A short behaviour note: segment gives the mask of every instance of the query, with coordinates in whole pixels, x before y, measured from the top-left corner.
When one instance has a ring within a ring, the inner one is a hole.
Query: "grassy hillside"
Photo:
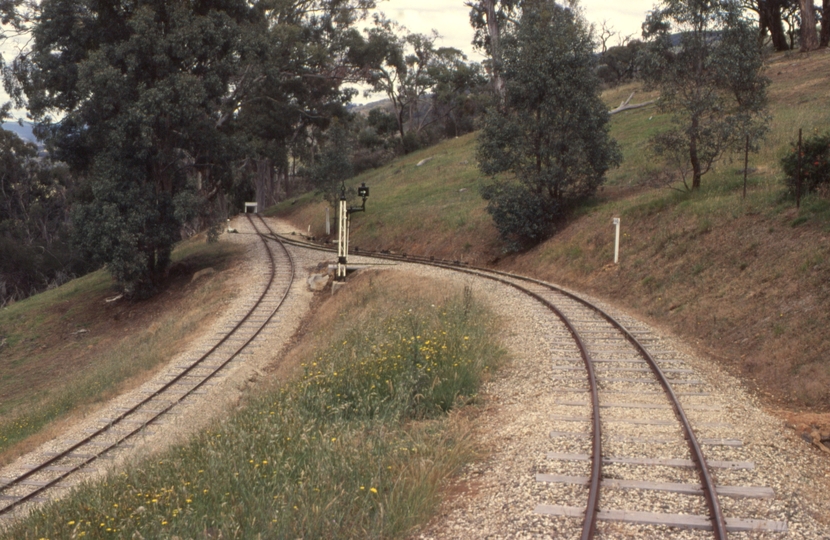
[[[475,165],[475,134],[421,151],[350,181],[355,185],[364,181],[373,189],[365,213],[354,216],[352,246],[402,251],[491,264],[570,285],[629,308],[693,342],[780,402],[830,409],[830,201],[826,196],[807,196],[798,212],[785,196],[778,162],[802,127],[807,134],[830,129],[830,53],[823,51],[809,55],[781,54],[769,59],[771,130],[759,154],[751,156],[747,199],[741,200],[743,156],[731,156],[703,178],[703,189],[693,194],[654,184],[663,169],[648,152],[647,139],[669,121],[652,107],[613,116],[612,134],[624,148],[625,164],[610,173],[605,189],[557,236],[527,253],[505,256],[477,191],[483,180]],[[324,206],[310,195],[274,210],[301,228],[322,236]],[[608,106],[615,106],[635,91],[634,103],[654,97],[633,85],[606,92]],[[622,218],[621,264],[614,267],[612,217]]]
[[[53,435],[62,428],[61,423],[88,412],[100,402],[142,382],[160,365],[185,347],[191,339],[207,328],[235,292],[228,279],[233,272],[225,272],[242,253],[239,247],[229,243],[207,244],[202,234],[179,245],[173,253],[174,263],[166,290],[145,302],[105,301],[115,296],[112,279],[103,269],[0,310],[0,464],[5,464]],[[191,277],[196,271],[213,266],[217,273],[191,282]]]
[[[479,194],[480,174],[476,167],[474,133],[411,154],[381,168],[369,171],[350,181],[350,186],[364,182],[371,188],[366,213],[355,213],[352,218],[352,246],[368,249],[389,249],[397,252],[404,251],[451,259],[461,259],[481,263],[498,254],[501,249],[494,226],[485,211]],[[321,237],[325,231],[325,204],[318,195],[308,194],[297,200],[287,201],[270,210],[269,214],[287,218],[303,231],[310,229],[314,236]],[[337,217],[331,213],[332,225]]]

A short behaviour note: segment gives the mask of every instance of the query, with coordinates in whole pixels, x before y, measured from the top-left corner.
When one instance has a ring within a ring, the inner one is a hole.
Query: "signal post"
[[[349,208],[346,197],[345,183],[342,184],[339,204],[338,225],[338,255],[336,275],[336,281],[345,281],[347,269],[347,263],[349,240],[349,236],[350,214],[356,212],[364,212],[366,201],[369,195],[369,189],[363,182],[358,189],[358,194],[362,199],[362,206]]]

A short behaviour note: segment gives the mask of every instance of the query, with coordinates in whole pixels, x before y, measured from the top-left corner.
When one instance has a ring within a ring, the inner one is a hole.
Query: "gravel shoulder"
[[[507,287],[478,278],[460,277],[432,269],[408,267],[409,271],[465,281],[484,297],[505,321],[503,340],[512,360],[485,388],[485,405],[476,427],[478,443],[490,455],[486,460],[470,465],[447,491],[456,495],[447,498],[435,519],[413,537],[418,539],[483,538],[578,538],[580,519],[540,516],[533,511],[537,504],[570,504],[562,501],[584,501],[588,490],[584,486],[536,483],[536,473],[588,475],[588,462],[552,462],[546,458],[546,453],[590,453],[588,441],[550,438],[550,431],[587,431],[587,423],[563,425],[552,420],[553,415],[588,413],[588,408],[563,407],[560,402],[574,399],[573,389],[582,385],[558,377],[550,370],[558,343],[553,336],[562,334],[562,326],[551,320],[550,313]],[[776,495],[774,501],[751,501],[720,498],[727,516],[787,521],[788,533],[732,533],[729,538],[830,538],[830,459],[786,428],[783,421],[765,411],[759,400],[749,393],[741,381],[731,376],[714,361],[700,356],[682,342],[653,328],[648,329],[657,339],[649,349],[666,351],[695,372],[690,378],[704,379],[711,396],[683,398],[693,423],[729,426],[696,429],[698,436],[738,439],[744,444],[738,448],[714,446],[705,448],[706,459],[753,461],[754,469],[717,471],[716,482],[720,485],[772,486]],[[609,524],[599,524],[601,538],[711,538],[710,532]],[[605,455],[656,453],[665,457],[683,458],[686,451],[681,445],[674,456],[672,448],[604,442]],[[605,494],[605,508],[629,508],[639,502],[627,492],[623,502],[619,500],[620,489]],[[606,473],[618,478],[638,478],[641,472],[624,466],[606,467]],[[614,315],[642,328],[648,326],[611,306],[596,301]],[[678,513],[703,512],[703,506],[691,500]],[[674,481],[695,482],[694,475],[678,470]],[[644,429],[641,436],[661,436],[660,430]]]

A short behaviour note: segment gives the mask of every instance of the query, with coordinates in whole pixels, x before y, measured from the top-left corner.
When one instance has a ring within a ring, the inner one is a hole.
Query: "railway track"
[[[552,390],[563,396],[556,404],[569,414],[553,415],[551,421],[562,428],[550,433],[551,440],[566,452],[549,452],[547,459],[566,474],[536,474],[537,482],[554,485],[587,486],[582,499],[568,504],[538,504],[536,514],[582,520],[581,539],[595,538],[599,521],[610,524],[711,531],[713,538],[725,539],[729,533],[774,533],[787,531],[787,522],[741,517],[740,499],[774,499],[774,492],[765,486],[736,486],[719,484],[715,479],[724,471],[753,469],[753,462],[707,458],[705,454],[741,446],[741,442],[724,436],[730,428],[700,417],[718,406],[708,405],[711,395],[705,382],[696,378],[693,371],[669,351],[653,350],[651,332],[634,321],[620,321],[602,308],[552,284],[517,275],[464,265],[460,262],[354,250],[355,255],[434,266],[493,280],[518,290],[542,304],[562,322],[564,330],[553,338],[551,369],[559,384]],[[316,244],[280,237],[285,243],[304,248],[334,251]],[[725,516],[720,498],[729,498],[730,516]],[[632,466],[640,479],[628,479]],[[699,418],[693,423],[687,409]],[[618,456],[615,451],[629,452]]]
[[[42,502],[72,486],[79,476],[93,471],[92,467],[97,461],[111,456],[115,451],[125,448],[136,436],[163,424],[182,402],[200,393],[224,373],[231,363],[247,354],[257,346],[257,339],[270,322],[275,321],[295,278],[294,262],[290,253],[281,242],[267,239],[274,234],[262,218],[254,220],[248,216],[249,223],[259,236],[267,255],[268,263],[262,291],[253,303],[245,309],[236,323],[216,337],[212,345],[192,359],[175,366],[175,372],[170,379],[156,388],[146,390],[146,395],[129,406],[119,410],[112,418],[100,418],[98,427],[91,429],[87,436],[49,455],[41,455],[42,459],[27,467],[14,477],[0,478],[0,517],[9,517],[15,515],[29,504]]]
[[[716,481],[720,472],[753,468],[752,462],[706,458],[713,449],[738,447],[740,442],[724,436],[724,428],[698,416],[710,409],[708,386],[670,352],[653,349],[653,336],[635,321],[623,320],[569,292],[546,282],[451,261],[354,250],[353,254],[399,262],[429,265],[498,282],[529,296],[559,319],[561,330],[550,337],[551,372],[556,380],[557,408],[567,413],[550,416],[556,429],[549,434],[556,450],[546,455],[552,469],[535,475],[537,483],[554,486],[582,486],[535,508],[537,514],[568,520],[582,519],[581,538],[588,539],[605,532],[598,524],[633,524],[637,526],[708,530],[714,538],[723,539],[731,532],[786,532],[787,522],[741,517],[741,507],[730,502],[726,518],[720,500],[767,499],[775,496],[770,488],[725,485]],[[77,477],[145,431],[163,423],[179,403],[204,390],[232,361],[250,352],[266,325],[276,318],[294,279],[294,263],[286,244],[301,248],[329,251],[334,250],[274,234],[264,219],[249,220],[267,250],[269,265],[263,291],[232,328],[218,336],[213,347],[179,367],[172,378],[111,418],[101,418],[100,426],[82,440],[73,442],[11,478],[0,478],[0,516],[15,515],[29,504],[45,500],[69,487]],[[635,469],[637,479],[627,478],[626,467]]]

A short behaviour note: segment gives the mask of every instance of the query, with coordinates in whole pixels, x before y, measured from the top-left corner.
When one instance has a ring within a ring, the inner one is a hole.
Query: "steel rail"
[[[571,292],[552,284],[539,280],[502,271],[472,266],[456,261],[447,261],[405,254],[397,255],[391,253],[362,251],[355,249],[353,254],[378,258],[429,265],[477,275],[495,280],[490,274],[536,284],[563,295],[583,305],[596,312],[624,335],[646,361],[663,388],[671,402],[673,410],[680,424],[701,480],[703,494],[710,514],[714,535],[717,540],[726,540],[727,536],[725,520],[715,486],[714,480],[705,459],[701,446],[681,405],[667,378],[653,357],[632,333],[622,324],[601,308]],[[590,507],[586,505],[586,523],[583,529],[583,540],[593,537],[596,516],[589,513]],[[595,450],[600,447],[596,440],[599,438],[598,401],[592,394],[594,429],[593,437]],[[302,247],[332,251],[330,248],[277,235],[286,243]],[[594,482],[599,483],[599,468],[592,463],[591,492],[594,487]],[[554,308],[560,318],[565,321],[564,315]],[[526,290],[530,295],[542,300],[540,296]],[[571,333],[575,335],[569,322],[565,322]],[[521,290],[517,284],[505,282]],[[596,451],[591,460],[597,461]],[[591,368],[589,372],[589,379],[593,377]],[[582,348],[581,339],[578,345]],[[588,525],[589,517],[592,524]]]
[[[295,270],[293,258],[282,242],[276,239],[277,245],[281,248],[288,260],[290,269],[288,285],[278,304],[255,332],[226,359],[216,367],[199,382],[163,408],[154,410],[154,415],[141,424],[90,456],[82,458],[82,462],[62,472],[42,486],[38,486],[31,492],[21,496],[0,509],[0,516],[7,514],[50,489],[54,488],[62,481],[142,431],[150,423],[155,421],[204,385],[232,361],[256,338],[285,302],[295,277]],[[124,411],[105,426],[98,429],[80,441],[4,484],[0,486],[0,492],[22,485],[23,481],[53,465],[89,443],[94,439],[105,434],[128,417],[157,398],[194,370],[200,367],[201,363],[228,341],[231,336],[246,322],[262,303],[274,284],[276,273],[276,264],[274,255],[267,245],[266,236],[259,231],[248,216],[249,221],[260,237],[269,256],[269,276],[267,285],[252,307],[227,334],[197,360],[170,381],[132,407]]]

